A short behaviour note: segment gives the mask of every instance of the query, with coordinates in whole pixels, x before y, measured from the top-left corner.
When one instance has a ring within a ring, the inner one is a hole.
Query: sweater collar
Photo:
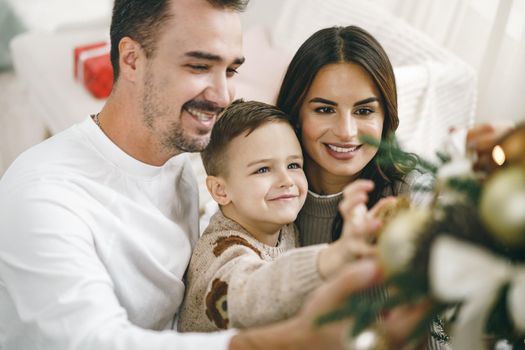
[[[278,243],[275,247],[265,244],[261,242],[255,238],[238,223],[228,218],[224,215],[220,209],[212,216],[208,227],[213,228],[220,227],[220,231],[230,231],[242,233],[249,241],[257,247],[265,251],[268,255],[272,256],[276,256],[291,248],[285,238],[285,231],[288,226],[293,224],[284,225],[280,230]],[[206,231],[203,233],[206,234]]]
[[[320,195],[313,192],[309,190],[305,203],[302,209],[303,213],[320,217],[332,218],[336,216],[338,212],[338,205],[341,200],[343,196],[342,192],[336,194],[326,195]]]

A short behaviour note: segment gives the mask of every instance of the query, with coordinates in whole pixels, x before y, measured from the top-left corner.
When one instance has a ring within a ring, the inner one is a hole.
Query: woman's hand
[[[498,140],[505,134],[511,130],[513,126],[510,124],[493,124],[485,123],[473,127],[468,130],[466,138],[467,145],[467,150],[476,153],[477,157],[475,168],[479,170],[488,170],[494,167],[495,163],[492,159],[492,151]]]

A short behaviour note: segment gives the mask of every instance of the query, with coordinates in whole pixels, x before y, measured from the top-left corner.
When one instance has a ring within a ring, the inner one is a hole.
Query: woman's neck
[[[335,194],[341,192],[345,187],[356,179],[359,175],[349,176],[342,176],[330,173],[321,168],[315,163],[311,161],[306,161],[304,167],[310,190],[318,194],[323,195]]]

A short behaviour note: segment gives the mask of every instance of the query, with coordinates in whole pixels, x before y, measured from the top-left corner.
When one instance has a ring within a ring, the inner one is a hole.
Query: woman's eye
[[[297,163],[292,163],[288,165],[288,169],[299,169],[301,168],[301,164]]]
[[[258,174],[266,173],[269,172],[269,167],[262,167],[258,169],[257,169],[255,173]]]
[[[334,109],[332,107],[322,106],[324,107],[319,107],[315,109],[315,112],[323,114],[332,113],[334,112]]]
[[[356,109],[355,114],[360,115],[366,116],[371,114],[375,111],[369,108],[361,108],[357,110]]]

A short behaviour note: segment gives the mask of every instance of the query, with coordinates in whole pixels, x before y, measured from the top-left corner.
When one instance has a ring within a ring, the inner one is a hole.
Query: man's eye
[[[269,170],[269,167],[262,167],[258,169],[257,169],[255,173],[258,174],[266,173],[269,172],[270,168]]]
[[[208,70],[209,67],[206,65],[190,65],[192,64],[188,65],[191,69],[198,71],[204,71]]]
[[[237,69],[233,68],[228,68],[226,73],[227,77],[231,77],[238,73]]]
[[[297,163],[292,163],[288,165],[288,169],[301,169],[301,164]]]
[[[315,112],[323,114],[333,113],[334,111],[335,110],[331,107],[323,106],[324,107],[319,107],[315,109]]]

